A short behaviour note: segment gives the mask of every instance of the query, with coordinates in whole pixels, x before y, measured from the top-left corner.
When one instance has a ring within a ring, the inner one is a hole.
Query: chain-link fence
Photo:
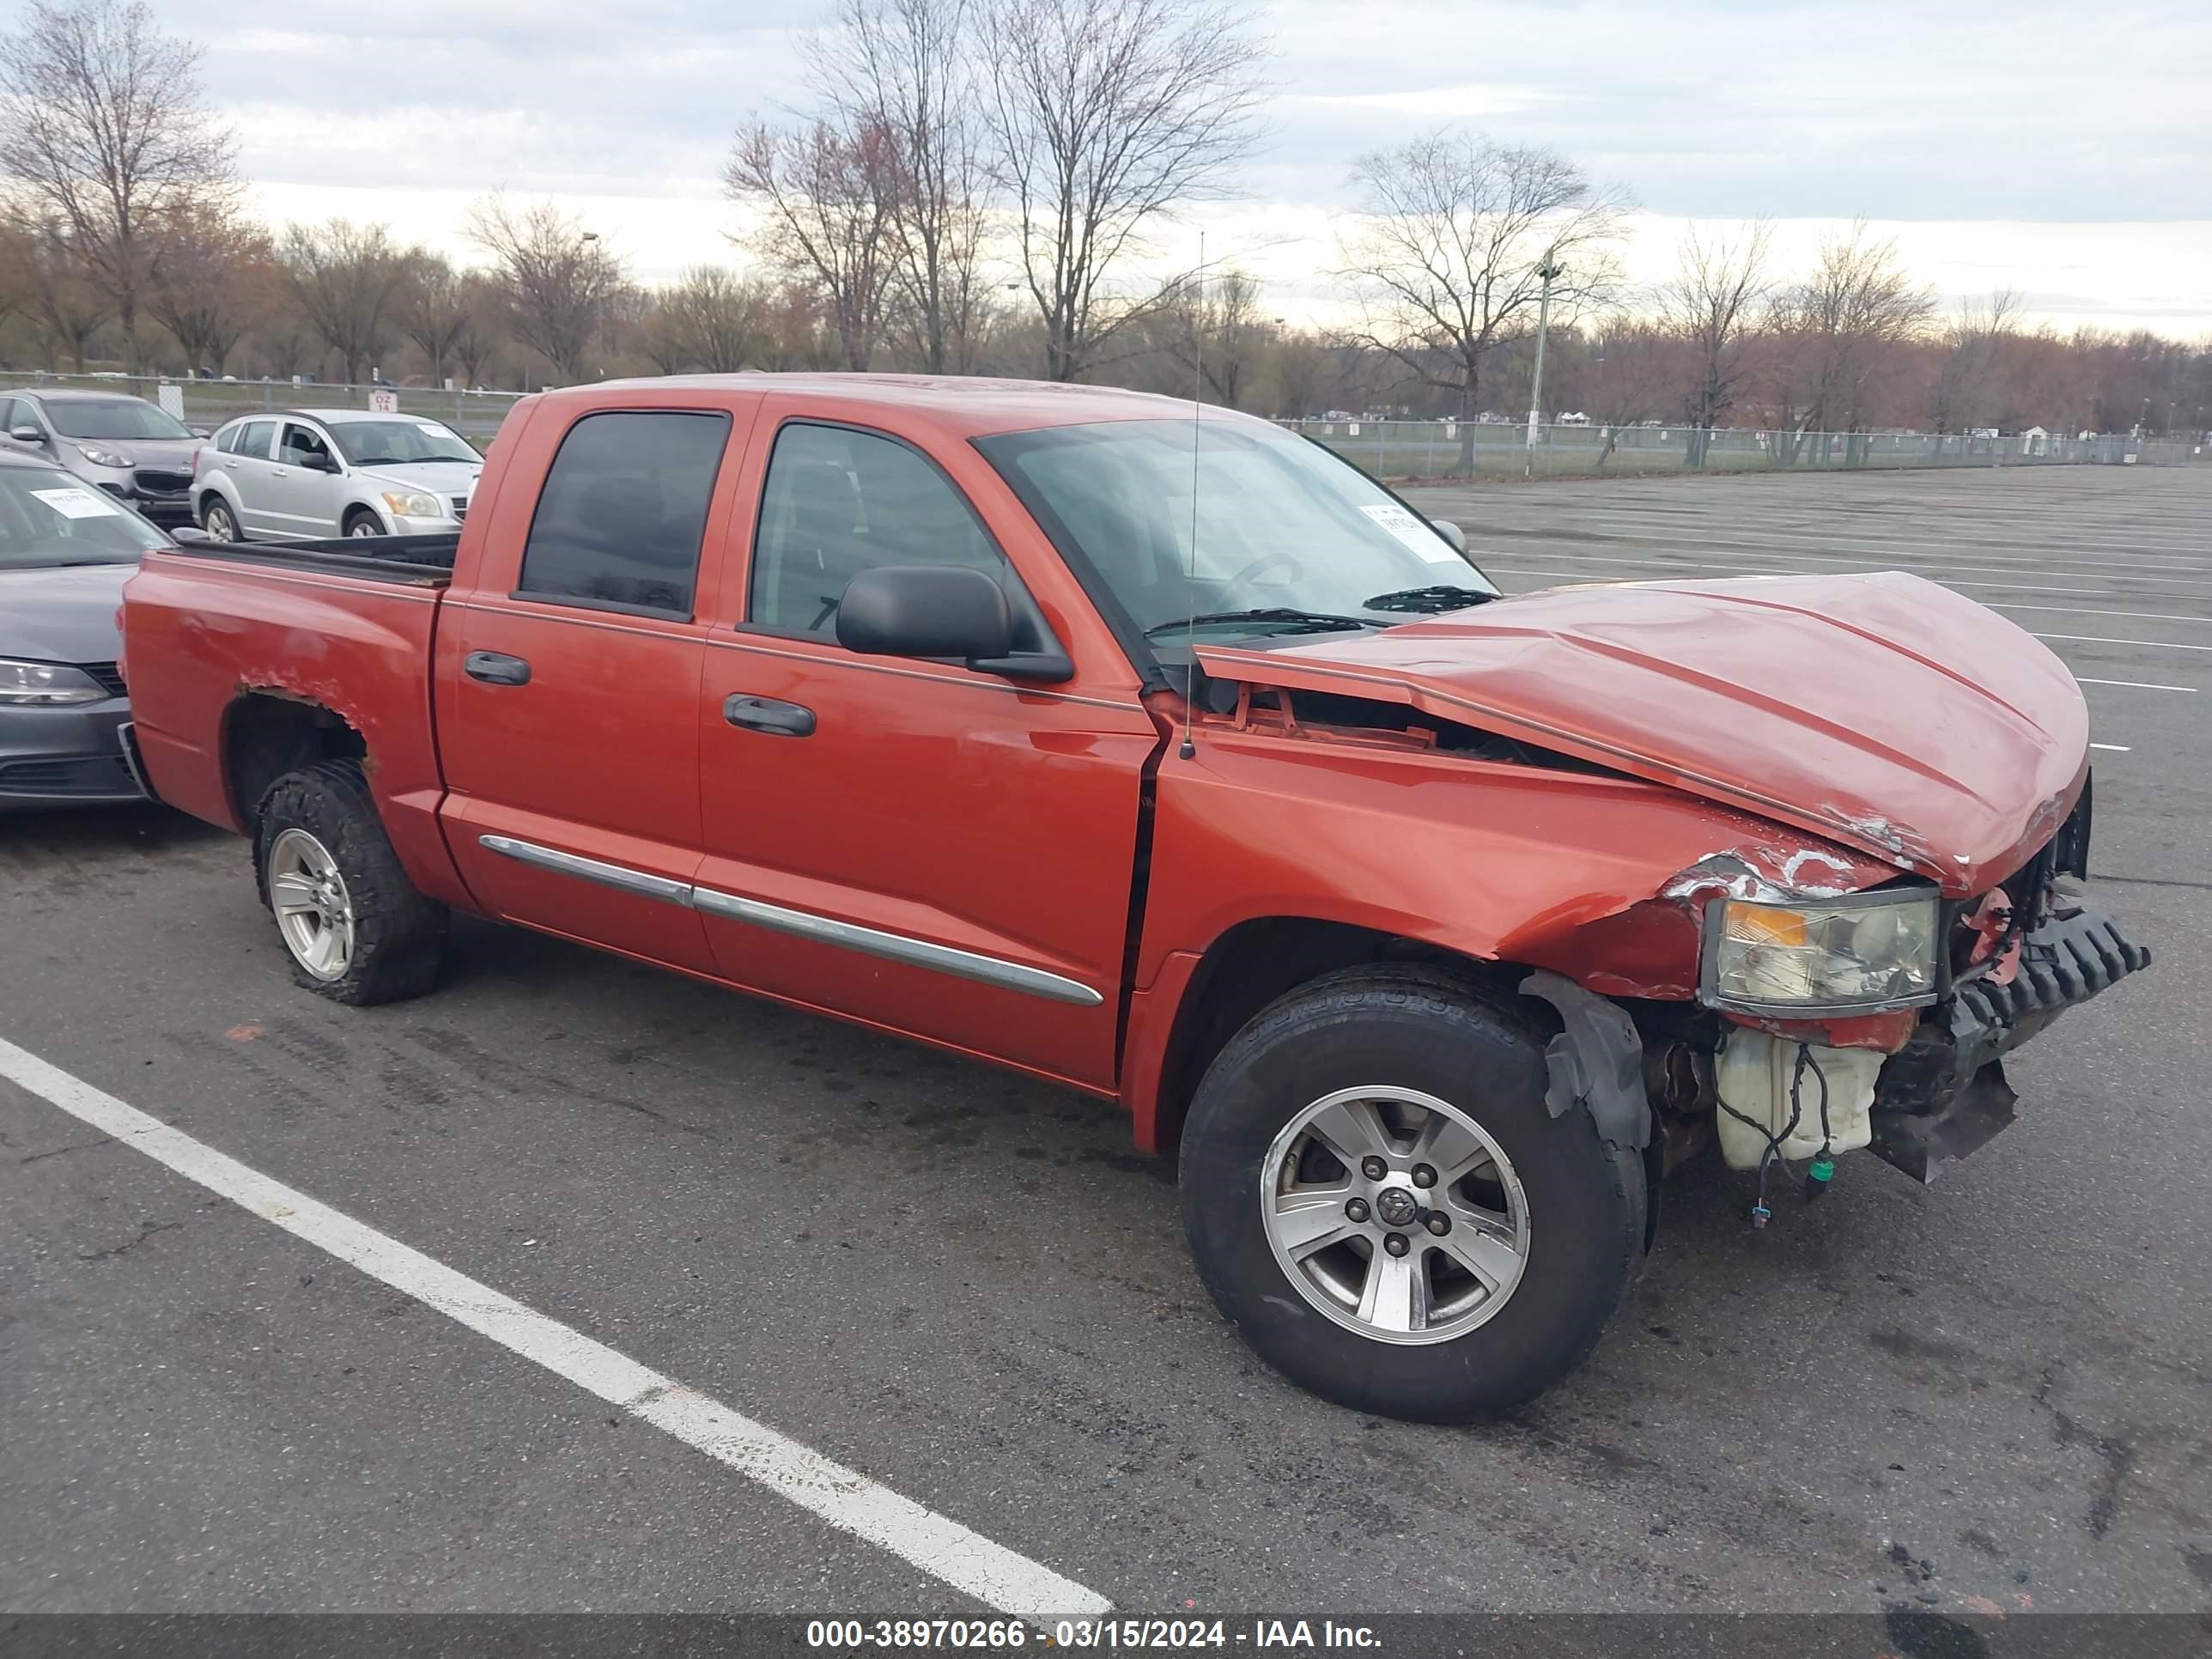
[[[373,394],[382,391],[396,398],[399,412],[442,420],[482,447],[497,430],[507,412],[523,393],[409,387],[374,387],[267,380],[209,380],[104,374],[82,375],[0,372],[0,390],[48,388],[106,392],[137,396],[159,404],[163,386],[173,387],[181,398],[182,418],[187,425],[211,428],[235,416],[266,409],[369,409]]]
[[[2001,435],[1799,432],[1653,425],[1553,425],[1539,427],[1533,447],[1525,425],[1501,422],[1338,420],[1287,422],[1284,424],[1336,450],[1376,476],[1397,478],[1467,476],[1601,476],[1702,471],[1715,472],[2100,464],[2172,465],[2212,461],[2212,447],[2186,437],[2147,439],[2124,435],[2062,436],[2039,430]]]

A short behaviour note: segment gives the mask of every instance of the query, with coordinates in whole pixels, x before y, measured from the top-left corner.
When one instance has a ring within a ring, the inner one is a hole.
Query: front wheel
[[[358,509],[346,520],[343,535],[347,538],[374,538],[382,536],[385,532],[383,524],[373,514],[365,509]]]
[[[358,760],[324,761],[279,778],[261,802],[255,846],[260,886],[289,955],[295,982],[338,1002],[363,1006],[421,995],[434,988],[441,965],[447,921],[447,907],[421,894],[409,879],[384,830]]]
[[[1549,1112],[1541,1029],[1440,971],[1408,967],[1352,969],[1302,987],[1262,1012],[1223,1049],[1198,1089],[1182,1142],[1181,1178],[1185,1227],[1202,1281],[1252,1348],[1297,1383],[1354,1409],[1419,1420],[1464,1423],[1519,1407],[1583,1362],[1612,1315],[1643,1244],[1646,1197],[1641,1156],[1607,1144],[1585,1111]]]

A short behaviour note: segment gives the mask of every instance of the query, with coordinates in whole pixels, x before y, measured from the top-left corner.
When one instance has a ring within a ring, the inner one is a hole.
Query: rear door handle
[[[532,675],[531,665],[526,659],[498,653],[477,651],[468,653],[464,663],[464,672],[469,678],[488,684],[522,686],[529,684]]]
[[[799,704],[763,697],[734,695],[726,699],[723,711],[726,721],[734,726],[787,737],[810,737],[817,728],[814,711]]]

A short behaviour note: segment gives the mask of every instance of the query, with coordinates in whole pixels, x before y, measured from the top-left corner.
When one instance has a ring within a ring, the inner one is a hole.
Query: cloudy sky
[[[1243,200],[1205,211],[1212,252],[1248,248],[1282,315],[1327,317],[1332,216],[1343,210],[1348,159],[1450,120],[1565,150],[1641,203],[1631,274],[1663,276],[1684,221],[1773,216],[1784,257],[1808,252],[1825,229],[1857,215],[1875,222],[1947,299],[2017,287],[2037,317],[2212,334],[2212,11],[2161,0],[2118,7],[2028,0],[1966,7],[1753,0],[1277,0],[1259,9],[1274,50],[1271,141],[1242,173]],[[824,0],[307,0],[255,9],[151,0],[167,27],[205,44],[207,90],[235,124],[260,209],[270,218],[350,216],[465,255],[458,230],[469,199],[491,187],[563,198],[653,280],[702,260],[729,260],[735,217],[715,181],[734,125],[793,96],[796,33],[822,19]]]

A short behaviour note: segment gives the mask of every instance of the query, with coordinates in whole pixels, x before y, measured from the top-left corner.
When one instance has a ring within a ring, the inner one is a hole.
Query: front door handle
[[[469,678],[488,684],[522,686],[529,684],[532,675],[531,665],[526,659],[495,652],[477,651],[468,653],[464,663],[464,672]]]
[[[726,700],[723,710],[725,720],[734,726],[786,737],[810,737],[817,728],[814,711],[801,705],[779,700],[735,694]]]

